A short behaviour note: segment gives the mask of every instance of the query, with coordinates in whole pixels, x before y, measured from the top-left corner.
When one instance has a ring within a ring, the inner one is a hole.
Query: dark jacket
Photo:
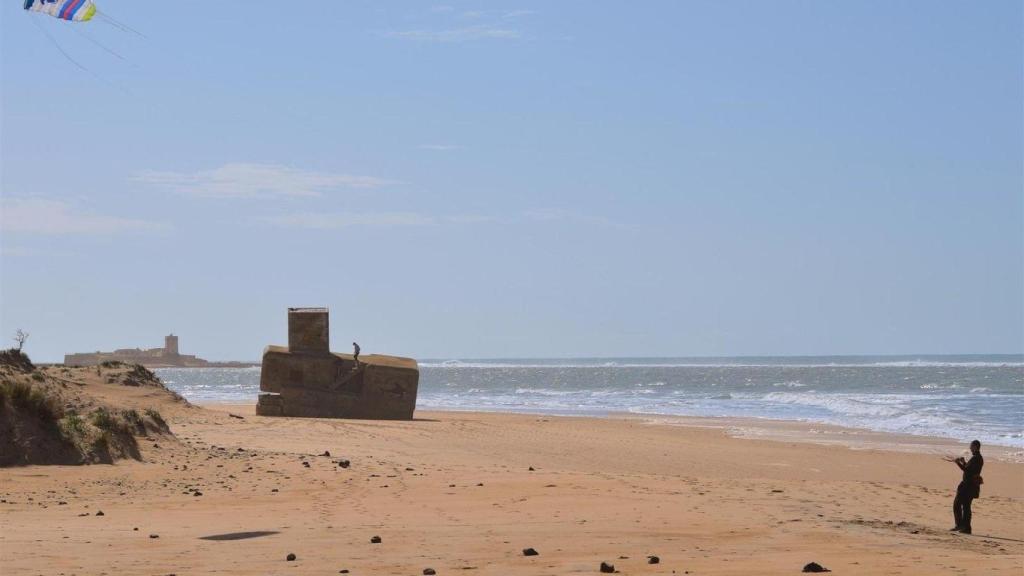
[[[980,483],[981,473],[984,462],[983,457],[979,454],[971,456],[971,458],[962,469],[963,471],[962,481],[958,487],[958,491],[971,498],[978,498],[980,495]]]

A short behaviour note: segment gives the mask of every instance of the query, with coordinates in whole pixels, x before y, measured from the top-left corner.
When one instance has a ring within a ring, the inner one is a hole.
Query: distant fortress
[[[178,336],[171,334],[164,337],[165,344],[163,348],[141,349],[118,349],[112,352],[73,353],[65,355],[64,364],[70,366],[87,366],[96,365],[110,361],[116,361],[143,365],[147,367],[238,367],[257,366],[259,363],[241,362],[211,362],[193,355],[186,355],[180,354]]]

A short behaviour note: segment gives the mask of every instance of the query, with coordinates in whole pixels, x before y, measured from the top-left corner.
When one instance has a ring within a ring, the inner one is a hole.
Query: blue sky
[[[346,351],[355,338],[365,350],[434,358],[787,354],[1018,353],[1024,350],[1024,189],[1022,4],[1018,2],[478,2],[159,3],[102,0],[99,9],[145,36],[123,31],[102,18],[79,26],[25,13],[12,1],[0,7],[2,243],[0,334],[29,330],[28,351],[39,360],[59,360],[64,352],[160,345],[165,332],[180,334],[182,351],[213,359],[257,359],[265,344],[286,342],[286,306],[330,306],[333,348]],[[67,61],[46,34],[86,69]]]

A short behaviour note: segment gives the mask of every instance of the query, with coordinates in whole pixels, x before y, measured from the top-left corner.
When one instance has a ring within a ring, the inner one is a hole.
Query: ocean
[[[983,442],[1024,449],[1024,355],[970,355],[960,356],[657,358],[514,360],[421,360],[418,409],[502,411],[560,415],[605,415],[617,413],[766,418],[824,423],[880,431],[943,437],[965,441],[977,438]],[[155,371],[167,385],[191,401],[253,403],[257,399],[260,373],[258,368],[159,369]]]

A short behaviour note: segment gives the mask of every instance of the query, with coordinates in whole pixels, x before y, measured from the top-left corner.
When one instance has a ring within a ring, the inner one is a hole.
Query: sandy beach
[[[109,386],[100,392],[126,405],[158,404],[174,435],[140,442],[142,461],[122,460],[112,465],[15,467],[0,469],[0,550],[4,574],[360,574],[421,574],[430,567],[438,574],[539,574],[598,573],[602,561],[624,574],[795,574],[812,560],[839,574],[1019,574],[1024,560],[1024,466],[1010,450],[988,449],[982,498],[975,502],[974,536],[951,535],[951,502],[959,471],[937,456],[960,453],[964,447],[942,440],[897,437],[794,423],[771,424],[697,419],[593,418],[451,412],[418,412],[411,422],[256,417],[252,405],[191,406],[143,389]]]

